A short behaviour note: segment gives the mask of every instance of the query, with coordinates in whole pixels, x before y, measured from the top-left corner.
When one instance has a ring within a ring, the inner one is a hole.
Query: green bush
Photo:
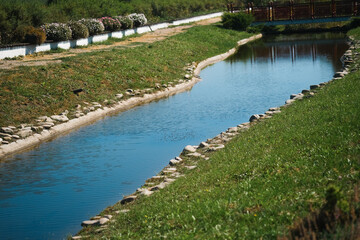
[[[356,28],[360,26],[360,17],[352,17],[350,22],[349,24],[349,28],[351,29]]]
[[[37,28],[32,27],[34,26],[25,26],[21,25],[23,26],[18,26],[12,35],[12,42],[21,42],[35,44],[42,44],[46,39],[46,35],[43,29]]]
[[[242,31],[246,30],[246,28],[250,26],[250,25],[254,20],[253,16],[245,13],[224,13],[222,17],[222,23],[224,28],[238,30]]]
[[[11,39],[12,42],[24,42],[25,40],[25,36],[27,31],[28,30],[26,29],[30,27],[28,26],[21,25],[19,26],[14,30],[16,31],[13,31]]]
[[[121,25],[121,29],[123,29],[124,30],[133,28],[133,21],[131,21],[128,17],[124,16],[118,16],[113,18],[117,19],[120,23]]]
[[[89,37],[89,31],[87,27],[83,24],[79,22],[74,21],[70,21],[68,24],[72,32],[72,39],[76,39],[85,38]]]
[[[71,39],[72,35],[72,32],[70,28],[67,24],[59,23],[52,23],[50,24],[46,24],[41,27],[45,32],[46,33],[46,37],[48,40],[59,41],[63,41]]]
[[[46,38],[46,35],[42,28],[35,28],[31,26],[30,26],[26,28],[25,32],[26,32],[24,40],[25,42],[33,44],[37,44],[39,45],[45,42]]]

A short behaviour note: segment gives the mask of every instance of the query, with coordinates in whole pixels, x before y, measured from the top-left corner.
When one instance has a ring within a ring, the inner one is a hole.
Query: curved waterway
[[[198,143],[214,136],[228,128],[247,121],[252,114],[263,113],[270,107],[283,105],[291,93],[298,93],[303,89],[308,89],[310,85],[330,80],[335,72],[341,68],[340,57],[348,47],[345,43],[343,34],[325,34],[297,35],[268,37],[240,48],[237,54],[222,62],[212,65],[201,72],[202,81],[196,85],[192,90],[109,117],[67,135],[41,145],[36,149],[11,157],[0,162],[0,239],[62,239],[81,230],[80,223],[120,200],[125,195],[130,194],[143,184],[146,179],[156,174],[166,165],[170,159],[178,155],[185,145]]]

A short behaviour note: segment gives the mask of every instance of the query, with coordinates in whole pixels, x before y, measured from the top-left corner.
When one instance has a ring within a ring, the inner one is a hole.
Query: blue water
[[[192,90],[109,117],[49,142],[44,143],[35,149],[6,159],[0,162],[0,239],[63,239],[70,234],[74,234],[81,229],[80,223],[120,200],[125,195],[130,194],[143,184],[145,180],[157,173],[188,144],[196,144],[214,136],[228,128],[247,121],[252,114],[265,112],[269,107],[283,105],[291,93],[297,93],[311,85],[330,80],[335,71],[341,68],[340,57],[347,48],[343,36],[335,36],[327,34],[280,36],[276,38],[267,38],[241,48],[237,54],[227,60],[211,66],[201,72],[202,81],[194,86]]]

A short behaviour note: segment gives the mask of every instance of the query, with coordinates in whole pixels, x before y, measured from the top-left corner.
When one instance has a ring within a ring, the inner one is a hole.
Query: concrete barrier
[[[45,43],[40,45],[28,44],[30,45],[0,48],[0,59],[11,58],[52,50],[60,48],[63,49],[67,49],[74,48],[78,46],[86,46],[92,43],[101,42],[105,41],[110,38],[121,38],[132,35],[136,33],[141,34],[148,32],[154,31],[160,29],[167,28],[170,26],[174,26],[203,20],[221,16],[224,13],[221,12],[205,15],[179,20],[174,21],[171,23],[162,23],[130,29],[108,33],[101,34],[81,39],[49,43]]]

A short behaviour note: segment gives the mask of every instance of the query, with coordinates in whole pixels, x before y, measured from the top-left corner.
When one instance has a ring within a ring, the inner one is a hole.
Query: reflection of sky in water
[[[264,43],[259,41],[249,47],[241,48],[239,54],[226,61],[207,67],[201,74],[203,81],[199,83],[190,91],[112,116],[72,133],[41,145],[35,150],[16,155],[0,163],[0,239],[23,239],[27,237],[35,239],[58,239],[79,230],[81,221],[89,218],[121,199],[123,195],[130,194],[148,178],[160,171],[168,162],[172,158],[179,154],[185,145],[198,143],[240,123],[247,121],[251,114],[262,113],[270,107],[282,105],[290,94],[299,92],[313,84],[329,80],[340,66],[338,60],[345,49],[344,41],[324,41],[316,42],[308,40],[293,42],[288,46],[284,41],[273,43],[272,40]],[[298,48],[296,61],[292,61],[285,49]],[[268,59],[266,54],[275,49],[278,53],[275,60]],[[312,54],[315,45],[316,59]],[[251,57],[254,52],[256,57]]]

